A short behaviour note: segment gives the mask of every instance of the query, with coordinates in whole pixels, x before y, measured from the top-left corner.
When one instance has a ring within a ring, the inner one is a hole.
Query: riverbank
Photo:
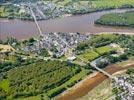
[[[109,79],[107,79],[105,80],[93,89],[86,94],[86,95],[82,97],[77,99],[78,100],[111,100],[114,96],[113,91],[112,93],[113,88],[112,85],[112,81]],[[122,75],[128,70],[126,69],[124,70],[122,70],[117,72],[113,74],[115,76]]]
[[[134,1],[132,0],[126,0],[128,1],[117,0],[119,1],[115,0],[110,1],[104,0],[96,0],[84,1],[78,0],[76,1],[72,0],[66,1],[68,0],[58,1],[53,0],[50,2],[45,1],[43,2],[39,2],[35,0],[31,4],[37,6],[32,6],[38,11],[34,13],[38,15],[37,18],[39,20],[55,18],[57,17],[64,16],[64,14],[69,14],[74,15],[85,14],[95,12],[114,9],[134,8]],[[23,7],[23,3],[26,4],[28,3],[25,1],[16,2],[18,1],[13,1],[12,0],[13,4],[9,2],[10,3],[5,3],[3,2],[1,3],[0,12],[2,12],[2,14],[0,14],[0,17],[9,18],[18,18],[24,20],[32,20],[32,16],[30,14],[27,10],[26,7]],[[40,12],[39,10],[41,10],[44,14],[45,11],[44,17],[45,15],[45,18],[41,16],[43,15],[37,12]],[[43,8],[44,6],[46,7],[45,10],[39,7],[41,7]],[[51,5],[50,7],[48,6]],[[51,11],[53,12],[48,12]],[[21,4],[22,2],[22,6]],[[36,8],[40,8],[39,9]]]
[[[134,35],[134,33],[122,32],[103,32],[99,33],[95,33],[98,34],[121,34],[130,35]]]
[[[62,99],[67,100],[75,100],[75,99],[83,96],[89,92],[91,90],[102,82],[106,79],[107,79],[107,77],[101,73],[99,72],[98,72],[92,76],[86,77],[84,80],[77,84],[68,91],[63,92],[63,93],[56,97],[56,100],[64,100]],[[123,65],[126,67],[122,67],[116,64],[111,65],[107,66],[104,70],[110,73],[111,74],[113,74],[119,71],[130,68],[134,66],[134,62],[130,62],[132,63],[128,65]]]

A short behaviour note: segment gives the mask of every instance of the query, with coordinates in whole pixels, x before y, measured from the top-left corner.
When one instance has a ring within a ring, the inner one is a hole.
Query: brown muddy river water
[[[94,25],[94,21],[98,19],[101,16],[108,13],[112,13],[114,12],[118,13],[127,11],[132,10],[134,10],[134,9],[116,9],[114,10],[109,10],[105,11],[97,12],[92,13],[83,15],[78,15],[69,17],[53,19],[49,20],[38,21],[41,28],[44,34],[50,32],[74,32],[87,33],[91,33],[108,32],[134,32],[134,28],[122,27],[110,27],[106,26]],[[34,22],[27,21],[23,21],[15,19],[14,20],[0,19],[0,38],[3,39],[10,36],[16,37],[18,39],[23,39],[31,37],[36,36],[38,35],[38,31]]]

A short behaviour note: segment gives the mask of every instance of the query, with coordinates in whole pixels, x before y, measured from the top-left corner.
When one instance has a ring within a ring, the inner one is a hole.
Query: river
[[[42,31],[43,31],[44,34],[50,32],[74,32],[87,33],[91,33],[108,32],[134,32],[134,28],[122,27],[103,26],[98,25],[94,25],[94,21],[98,19],[101,16],[105,14],[116,12],[117,13],[123,12],[131,10],[134,10],[134,9],[116,9],[112,10],[109,10],[97,12],[95,12],[83,15],[70,16],[70,17],[59,18],[47,20],[38,21]],[[10,37],[10,36],[14,37],[18,39],[25,39],[30,37],[37,36],[38,35],[38,31],[34,22],[18,20],[18,19],[11,20],[5,19],[0,19],[0,37],[1,39],[5,39],[6,37]]]

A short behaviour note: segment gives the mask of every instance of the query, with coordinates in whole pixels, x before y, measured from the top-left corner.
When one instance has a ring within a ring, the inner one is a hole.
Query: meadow
[[[100,56],[99,55],[99,54],[94,51],[90,49],[86,49],[83,53],[79,54],[79,58],[80,57],[86,61],[91,61]]]
[[[109,46],[101,46],[103,47],[99,47],[95,49],[98,54],[103,55],[114,51],[116,50]]]

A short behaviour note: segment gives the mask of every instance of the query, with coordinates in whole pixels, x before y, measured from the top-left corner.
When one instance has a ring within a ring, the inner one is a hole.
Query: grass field
[[[79,55],[79,56],[85,60],[86,61],[91,61],[98,57],[100,55],[94,51],[90,49],[86,49],[84,52]]]
[[[94,6],[98,8],[107,8],[110,7],[108,8],[113,7],[115,8],[120,7],[127,4],[134,5],[134,0],[91,0]]]
[[[98,54],[103,55],[115,50],[116,49],[111,48],[113,47],[107,46],[101,46],[103,47],[99,47],[95,49]]]
[[[79,57],[83,58],[85,61],[91,61],[100,56],[101,55],[103,55],[109,53],[113,51],[115,51],[115,49],[114,49],[109,46],[102,46],[100,47],[93,49],[95,50],[89,49],[87,49],[83,51],[83,52],[79,54]],[[76,62],[77,64],[77,61]]]
[[[80,8],[82,6],[86,6],[84,7],[89,6],[91,8],[111,8],[114,7],[112,8],[122,7],[122,6],[127,4],[130,5],[134,5],[134,1],[132,0],[74,0],[76,1],[72,0],[64,0],[60,1],[62,0],[57,0],[58,1],[58,3],[66,5],[70,3],[71,4],[75,3],[73,4]],[[53,0],[53,1],[57,1],[55,0]]]
[[[105,25],[118,26],[127,26],[134,27],[134,11],[130,11],[132,12],[118,13],[114,13],[108,14],[101,16],[102,17],[95,22],[97,24]]]
[[[5,79],[1,80],[0,81],[0,90],[2,90],[6,92],[8,92],[9,88],[9,80]]]

